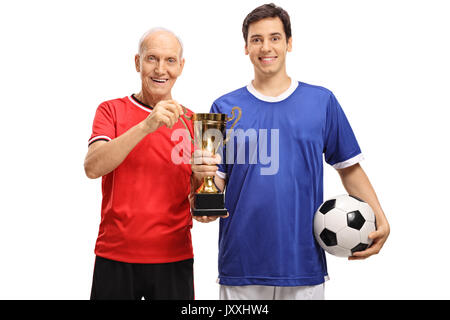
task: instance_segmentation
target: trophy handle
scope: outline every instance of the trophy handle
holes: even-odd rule
[[[181,105],[184,113],[182,116],[187,120],[189,121],[192,119],[192,115],[191,117],[186,116],[187,112],[187,110],[185,106]]]
[[[194,144],[194,140],[184,120],[180,117],[180,119],[182,122],[186,130],[188,131],[191,142]],[[186,116],[187,112],[186,108],[184,107],[186,106],[181,105],[184,113],[182,116],[188,121],[191,121],[192,117],[192,116],[190,117]]]
[[[236,106],[232,108],[232,117],[226,122],[230,122],[234,119],[235,119],[233,123],[230,128],[231,131],[237,123],[241,118],[242,114],[242,111],[240,107]],[[225,144],[229,141],[230,137],[230,132],[228,132],[225,141],[224,139],[224,144]],[[236,109],[238,112],[237,118],[236,115]]]

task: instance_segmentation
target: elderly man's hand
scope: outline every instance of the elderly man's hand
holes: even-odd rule
[[[147,129],[150,133],[155,131],[159,128],[164,125],[170,129],[178,122],[179,117],[184,113],[182,107],[179,103],[174,100],[163,100],[156,104],[151,112],[148,117],[144,120],[144,124]]]

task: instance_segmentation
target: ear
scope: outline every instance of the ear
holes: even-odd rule
[[[247,44],[245,44],[245,55],[248,55],[249,53]]]
[[[185,58],[183,58],[180,63],[180,75],[182,73],[184,66],[185,62]]]
[[[290,52],[292,51],[292,35],[288,40],[287,47],[287,51]]]
[[[140,72],[140,56],[141,55],[137,54],[135,56],[135,67],[137,72]]]

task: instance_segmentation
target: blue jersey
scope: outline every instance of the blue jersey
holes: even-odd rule
[[[268,97],[260,94],[250,85],[222,96],[213,103],[210,112],[231,114],[232,107],[239,106],[243,112],[241,118],[236,124],[223,151],[223,163],[219,167],[219,175],[226,179],[225,207],[229,210],[229,217],[220,221],[219,248],[219,284],[236,286],[243,285],[298,286],[321,284],[328,275],[324,252],[315,240],[313,233],[313,220],[315,212],[323,201],[323,160],[337,168],[343,168],[359,162],[362,158],[361,151],[348,121],[333,93],[325,88],[300,82],[292,81],[291,87],[279,97]]]

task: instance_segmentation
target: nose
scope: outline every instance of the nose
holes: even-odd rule
[[[270,47],[270,42],[268,41],[264,41],[262,46],[261,49],[262,51],[266,53],[266,52],[270,52],[271,48]]]
[[[155,70],[156,73],[159,74],[164,74],[165,70],[165,66],[163,61],[159,61],[159,62],[156,67]]]

